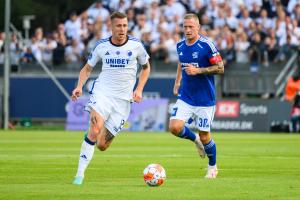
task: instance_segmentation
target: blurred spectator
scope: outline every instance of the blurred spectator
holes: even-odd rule
[[[180,17],[180,19],[179,23],[182,23],[183,18],[181,17],[185,15],[186,11],[185,7],[179,2],[175,2],[174,0],[166,0],[166,6],[165,6],[163,15],[167,17],[167,21],[172,21],[176,15],[179,17]]]
[[[228,8],[226,12],[226,23],[230,28],[232,30],[236,30],[238,27],[238,19],[234,16],[231,8]]]
[[[255,32],[252,37],[251,40],[249,50],[250,67],[250,71],[254,73],[256,73],[258,72],[259,64],[262,59],[262,53],[265,48],[263,43],[262,43],[260,34],[257,32]]]
[[[53,51],[56,47],[57,49],[57,43],[54,39],[53,35],[52,34],[48,34],[46,37],[46,39],[44,45],[42,47],[42,59],[46,64],[50,65],[54,64],[52,63],[53,59]]]
[[[151,46],[153,42],[152,38],[151,37],[151,33],[149,30],[148,32],[144,32],[142,35],[142,36],[141,40],[146,50],[150,57],[150,61],[152,60],[151,47]]]
[[[273,24],[272,20],[269,17],[268,19],[268,15],[267,10],[263,9],[262,9],[260,13],[260,15],[256,20],[257,23],[262,25],[263,31],[265,31],[265,33],[268,29],[272,28]]]
[[[166,41],[167,39],[165,34],[160,34],[160,35],[159,39],[153,42],[150,49],[151,53],[151,54],[153,57],[153,59],[155,59],[159,61],[163,61],[166,62],[168,58],[168,50],[166,45]]]
[[[53,56],[52,61],[55,66],[58,65],[63,64],[64,62],[64,60],[65,48],[67,44],[67,37],[66,39],[64,24],[59,24],[57,29],[58,30],[53,32],[53,38],[56,42],[57,45],[56,48],[53,49]]]
[[[141,39],[142,35],[142,33],[147,32],[149,32],[151,30],[151,26],[148,24],[146,20],[147,20],[146,15],[142,13],[143,14],[138,14],[136,17],[137,22],[136,27],[135,25],[132,31],[133,36],[139,39]]]
[[[125,14],[125,11],[131,7],[131,1],[125,0],[111,0],[109,6],[112,12],[117,11],[124,12]]]
[[[248,51],[247,51],[250,45],[247,34],[244,32],[239,32],[241,33],[237,34],[237,38],[235,46],[236,54],[236,62],[239,63],[247,63],[249,62]]]
[[[261,5],[259,7],[258,2],[253,2],[252,4],[252,8],[249,14],[250,14],[250,17],[255,20],[260,16],[260,11]],[[261,3],[261,1],[259,2]]]
[[[26,47],[24,52],[22,52],[21,57],[21,63],[31,63],[35,61],[35,58],[32,52],[32,51],[31,47]]]
[[[165,61],[165,62],[170,63],[177,63],[178,61],[177,49],[176,47],[177,41],[178,43],[180,39],[180,35],[178,34],[172,34],[166,33],[167,37],[167,41],[165,43],[167,51],[167,57]]]
[[[12,35],[11,33],[10,49],[11,65],[12,72],[13,71],[17,71],[18,69],[19,62],[21,50],[22,49],[21,42],[20,44],[17,38],[17,36],[14,32]]]
[[[65,29],[66,35],[68,40],[77,39],[75,40],[80,41],[81,37],[81,22],[76,13],[77,12],[72,12],[70,15],[69,19],[65,22]]]
[[[268,62],[274,62],[274,61],[277,56],[279,48],[278,42],[276,36],[275,30],[273,29],[268,29],[268,35],[265,39],[264,41],[266,48],[268,60]]]
[[[105,8],[103,7],[102,0],[97,0],[95,4],[93,5],[87,10],[88,18],[93,20],[94,21],[98,20],[99,19],[103,22],[105,22],[109,17],[109,11]]]
[[[109,20],[107,20],[104,25],[100,27],[102,32],[102,36],[103,38],[107,38],[107,37],[111,36],[111,21]],[[97,31],[97,29],[94,30]]]
[[[31,53],[32,53],[36,61],[42,61],[42,49],[41,51],[42,46],[41,43],[42,45],[41,41],[39,41],[36,37],[32,37],[31,39],[31,43],[30,48],[31,51],[27,51]]]
[[[128,22],[128,30],[131,32],[133,29],[135,25],[135,12],[133,8],[129,8],[126,13],[127,14]]]
[[[65,58],[67,63],[70,64],[72,64],[68,66],[74,66],[72,65],[80,63],[79,64],[83,61],[84,47],[83,43],[75,39],[72,39],[71,45],[67,46],[65,50]]]

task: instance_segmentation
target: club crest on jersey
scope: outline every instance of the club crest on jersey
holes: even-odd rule
[[[132,51],[128,50],[128,55],[129,57],[132,56]]]
[[[116,55],[120,55],[120,51],[116,51]]]
[[[193,52],[192,55],[193,58],[198,58],[198,52]]]

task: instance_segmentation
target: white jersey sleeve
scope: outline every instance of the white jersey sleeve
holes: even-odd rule
[[[100,50],[103,44],[109,40],[107,37],[106,39],[102,39],[97,42],[94,49],[91,52],[88,58],[87,64],[88,64],[93,67],[98,63],[101,58],[101,53],[100,55],[101,51]]]
[[[146,50],[142,44],[143,43],[138,43],[140,44],[138,48],[138,54],[137,59],[139,64],[141,65],[145,65],[148,61],[150,57],[149,56]]]
[[[101,58],[96,50],[99,46],[96,46],[91,52],[88,58],[87,64],[88,64],[93,67],[94,67]]]

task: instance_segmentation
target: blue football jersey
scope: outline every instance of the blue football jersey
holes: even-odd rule
[[[205,37],[201,35],[199,39],[195,43],[191,45],[187,45],[185,39],[177,43],[177,51],[182,70],[182,76],[181,85],[179,91],[178,98],[182,100],[190,105],[195,106],[211,106],[215,105],[216,101],[215,94],[215,90],[214,75],[188,75],[184,69],[186,64],[191,64],[197,67],[208,67],[213,65],[222,60],[217,49],[213,43]]]

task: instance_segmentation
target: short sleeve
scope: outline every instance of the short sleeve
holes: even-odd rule
[[[222,61],[222,58],[218,50],[213,43],[214,42],[209,41],[207,42],[208,48],[208,56],[210,64],[214,65],[215,64]]]
[[[144,65],[147,63],[150,57],[142,44],[141,42],[140,45],[138,47],[138,54],[137,59],[139,64]]]
[[[100,59],[100,57],[97,52],[97,50],[99,46],[96,46],[91,52],[88,58],[87,64],[88,64],[93,67],[95,66]]]

